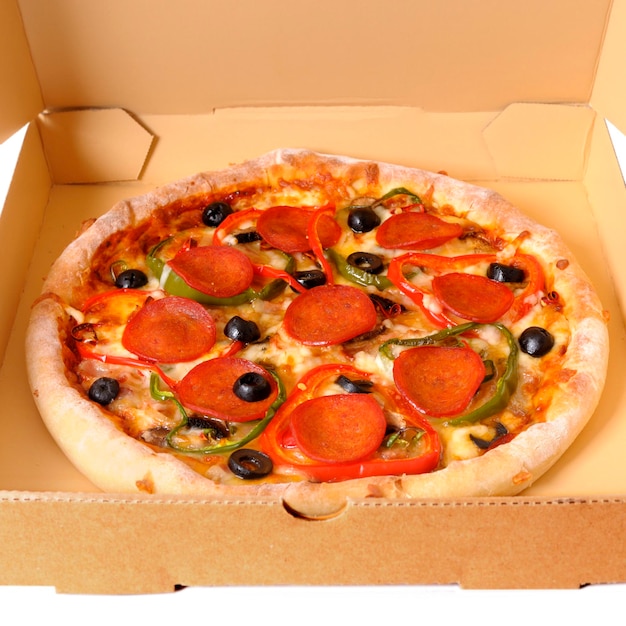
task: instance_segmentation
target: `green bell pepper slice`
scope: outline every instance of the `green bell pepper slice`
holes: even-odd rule
[[[433,334],[421,338],[399,339],[391,339],[383,343],[378,349],[386,358],[394,359],[391,349],[391,345],[399,345],[411,347],[436,344],[444,340],[484,326],[495,326],[506,339],[509,351],[504,372],[497,381],[495,391],[492,397],[479,407],[468,413],[452,419],[445,420],[448,425],[456,426],[466,423],[474,423],[487,418],[505,409],[517,387],[518,379],[518,361],[519,349],[516,341],[511,332],[501,323],[486,324],[471,322],[444,329]]]
[[[260,436],[285,400],[287,395],[283,382],[274,371],[268,370],[276,382],[278,391],[277,397],[268,409],[264,417],[243,437],[235,441],[197,448],[190,448],[176,444],[174,438],[179,431],[188,424],[188,414],[173,392],[161,389],[159,385],[159,376],[155,373],[151,373],[150,384],[151,395],[155,400],[162,401],[172,400],[177,406],[182,418],[179,424],[167,434],[166,440],[169,446],[176,451],[190,454],[204,454],[229,453],[242,447]]]
[[[364,286],[372,286],[381,291],[393,286],[393,284],[386,276],[382,275],[373,274],[352,265],[342,256],[332,249],[328,248],[326,252],[330,258],[341,276],[354,283]]]

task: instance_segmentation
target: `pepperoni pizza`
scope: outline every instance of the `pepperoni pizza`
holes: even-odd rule
[[[525,216],[496,193],[437,174],[399,166],[296,150],[279,150],[243,164],[195,176],[119,204],[85,228],[53,265],[32,311],[26,349],[32,392],[46,425],[72,462],[98,487],[106,491],[163,493],[226,498],[251,496],[278,498],[305,515],[322,515],[350,498],[448,497],[516,494],[531,484],[562,455],[593,413],[605,380],[608,350],[605,314],[591,284],[559,236]]]

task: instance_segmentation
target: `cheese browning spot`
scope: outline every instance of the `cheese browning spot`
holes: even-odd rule
[[[147,474],[144,478],[136,481],[136,486],[139,491],[144,493],[153,494],[155,490],[154,482],[151,474]]]

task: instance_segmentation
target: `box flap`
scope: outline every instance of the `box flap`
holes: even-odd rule
[[[2,105],[0,109],[0,143],[4,142],[7,138],[34,118],[43,107],[39,86],[31,58],[30,53],[17,3],[13,0],[8,0],[0,3],[0,90]]]
[[[622,0],[614,0],[603,46],[599,61],[591,101],[592,106],[604,117],[612,122],[622,133],[626,133],[626,84],[624,71],[626,63],[626,38],[624,34],[626,27],[626,2]]]
[[[491,122],[484,132],[484,136],[500,177],[509,178],[556,180],[580,180],[583,175],[590,133],[595,115],[593,110],[588,106],[515,103],[509,106]]]
[[[40,140],[36,125],[29,125],[26,131],[20,154],[11,181],[4,206],[0,205],[0,246],[6,266],[3,276],[2,304],[0,308],[0,365],[3,363],[7,345],[13,332],[16,313],[28,272],[31,258],[38,236],[38,225],[41,221],[50,192],[50,181],[47,167],[43,154]]]
[[[138,114],[196,114],[233,106],[397,104],[419,107],[428,111],[495,111],[515,101],[552,102],[588,102],[611,0],[577,0],[575,12],[568,0],[541,0],[485,2],[413,0],[383,4],[378,0],[344,1],[339,9],[335,0],[241,0],[232,3],[215,0],[187,0],[160,2],[157,10],[144,0],[110,0],[101,3],[66,0],[44,3],[39,0],[19,0],[46,107],[90,106],[114,103]]]
[[[141,124],[125,111],[121,109],[78,109],[43,113],[39,117],[41,131],[46,154],[54,182],[59,183],[92,183],[135,180],[139,177],[151,147],[154,137]]]

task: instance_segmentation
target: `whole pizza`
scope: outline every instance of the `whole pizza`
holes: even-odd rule
[[[111,492],[141,492],[225,498],[275,497],[304,515],[324,515],[352,498],[416,498],[515,495],[529,486],[563,454],[594,412],[605,381],[608,353],[606,315],[590,282],[558,234],[528,218],[495,192],[422,170],[301,150],[277,150],[245,163],[197,175],[121,203],[86,226],[55,262],[32,309],[26,345],[29,380],[41,417],[66,455],[98,488]]]

